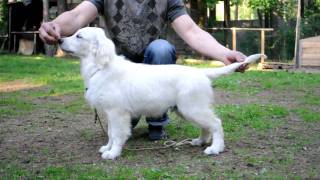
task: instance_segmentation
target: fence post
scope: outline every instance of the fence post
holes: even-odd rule
[[[265,54],[265,30],[262,29],[261,32],[261,54]],[[263,65],[265,58],[264,60],[264,56],[261,56],[261,62]]]
[[[237,47],[236,32],[236,28],[231,28],[232,30],[232,48],[235,52],[237,48],[235,47]]]

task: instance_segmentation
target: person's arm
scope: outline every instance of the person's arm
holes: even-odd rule
[[[172,27],[183,40],[192,48],[198,52],[208,57],[221,61],[225,64],[229,64],[236,61],[243,61],[246,56],[241,53],[237,51],[233,51],[223,46],[213,37],[208,33],[200,28],[191,18],[189,15],[185,14],[178,17],[172,22]]]
[[[67,11],[58,16],[57,18],[50,22],[44,22],[39,29],[40,38],[46,43],[51,44],[55,44],[61,37],[62,36],[67,36],[71,35],[81,28],[88,24],[96,18],[98,14],[98,11],[94,4],[88,1],[83,1],[83,2],[73,9],[69,11]]]

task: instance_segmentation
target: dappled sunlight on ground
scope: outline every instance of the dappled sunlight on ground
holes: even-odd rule
[[[20,80],[15,80],[17,81],[5,82],[0,83],[0,92],[12,92],[22,90],[24,90],[36,88],[43,86],[44,85],[39,84],[27,83]]]

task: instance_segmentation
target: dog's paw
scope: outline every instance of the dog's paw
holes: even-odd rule
[[[103,153],[110,150],[111,148],[111,146],[107,145],[103,146],[101,146],[101,148],[99,150],[100,153]]]
[[[101,156],[103,159],[110,160],[115,160],[120,154],[112,152],[113,151],[106,151],[104,152],[103,152]]]
[[[224,148],[223,146],[213,146],[215,147],[210,146],[208,147],[204,150],[204,152],[205,154],[210,155],[217,155],[221,152],[223,152]]]
[[[197,139],[193,139],[191,143],[192,146],[201,146],[205,144],[204,140],[203,140],[199,138],[195,138]]]

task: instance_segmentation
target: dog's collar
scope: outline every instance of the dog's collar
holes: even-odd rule
[[[92,73],[89,78],[90,79],[99,71],[101,70],[99,69],[98,69]],[[89,88],[87,87],[86,86],[85,91],[88,91]]]
[[[98,69],[92,73],[89,78],[90,79],[99,71],[101,70],[99,69]]]

